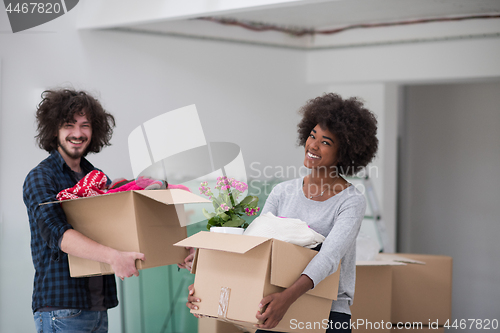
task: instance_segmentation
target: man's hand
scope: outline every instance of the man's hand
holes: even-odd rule
[[[189,250],[189,255],[185,258],[183,263],[179,263],[176,265],[180,268],[189,269],[187,270],[191,271],[192,265],[194,258],[194,254],[196,249],[191,247],[186,247],[187,250]]]
[[[74,229],[68,229],[63,235],[61,242],[61,250],[69,254],[79,257],[109,264],[114,271],[116,276],[123,280],[125,277],[138,276],[139,273],[135,265],[136,259],[145,260],[144,254],[135,252],[122,252],[95,242]]]
[[[145,260],[145,255],[141,253],[133,252],[126,252],[116,251],[110,264],[116,276],[120,278],[123,281],[125,277],[138,276],[140,275],[136,267],[136,260]]]
[[[262,299],[259,305],[259,310],[256,315],[257,319],[263,323],[255,326],[261,329],[271,329],[277,326],[293,302],[286,294],[282,292],[283,293],[275,293],[267,296]]]
[[[193,302],[198,302],[202,301],[198,298],[194,296],[194,284],[191,284],[188,288],[189,292],[188,297],[188,301],[186,304],[186,306],[190,309],[197,310],[198,308],[198,306]],[[196,317],[199,318],[203,317],[197,314],[192,314]]]

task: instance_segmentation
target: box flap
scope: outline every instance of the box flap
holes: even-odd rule
[[[308,264],[318,252],[297,245],[273,239],[273,243],[271,269],[271,284],[284,288],[290,287],[299,277]],[[336,272],[326,278],[313,288],[306,293],[308,294],[333,300],[337,299],[340,268],[340,264]]]
[[[407,264],[402,262],[398,262],[387,260],[372,260],[370,261],[356,261],[356,266],[396,266],[400,265],[402,266]]]
[[[195,251],[194,255],[190,272],[192,274],[196,274],[196,269],[198,260],[199,250],[197,249],[195,249]]]
[[[183,205],[167,205],[136,193],[131,193],[134,199],[136,227],[136,233],[141,253],[148,253],[146,260],[141,262],[142,268],[148,268],[156,266],[159,263],[165,262],[167,252],[170,258],[169,263],[174,264],[182,262],[189,252],[185,249],[180,247],[173,247],[172,244],[186,238],[187,234],[184,221],[185,217]]]
[[[229,234],[202,231],[174,244],[174,246],[194,247],[198,248],[216,250],[242,254],[270,240],[269,238],[252,236]]]
[[[425,263],[426,262],[417,260],[391,253],[379,253],[376,257],[377,260],[387,260],[395,262],[407,263],[416,264],[421,264],[425,265]]]
[[[374,260],[368,261],[356,261],[356,266],[384,266],[388,265],[393,266],[399,266],[409,264],[420,264],[425,265],[425,262],[409,258],[391,253],[378,253]]]

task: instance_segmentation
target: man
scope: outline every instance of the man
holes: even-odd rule
[[[68,223],[60,204],[38,205],[56,200],[56,196],[61,190],[72,187],[89,172],[95,169],[93,165],[83,157],[88,153],[96,153],[109,144],[115,123],[112,115],[106,112],[97,100],[84,91],[64,90],[45,91],[42,95],[43,99],[38,107],[36,115],[38,125],[36,138],[39,146],[49,152],[50,156],[44,160],[27,175],[23,188],[23,198],[27,208],[30,224],[32,257],[35,270],[32,305],[37,332],[108,332],[107,309],[117,306],[116,284],[114,275],[85,278],[70,278],[67,254],[110,264],[117,276],[122,279],[139,275],[135,265],[137,259],[144,260],[144,254],[132,252],[121,252],[95,242],[75,230]]]

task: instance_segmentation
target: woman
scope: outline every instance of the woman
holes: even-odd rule
[[[310,174],[303,178],[283,182],[275,187],[265,203],[262,213],[270,212],[274,215],[300,219],[308,223],[311,228],[326,237],[319,251],[293,285],[282,292],[269,295],[261,300],[256,316],[263,324],[257,325],[259,332],[276,327],[292,303],[326,277],[335,272],[341,262],[338,298],[332,302],[328,332],[335,331],[350,332],[350,307],[354,297],[355,276],[356,240],[366,208],[365,196],[342,177],[353,175],[364,168],[374,158],[378,145],[378,139],[376,138],[377,124],[375,117],[359,100],[352,98],[345,100],[338,95],[331,93],[308,101],[300,111],[303,117],[298,126],[299,144],[305,146],[304,166],[311,170]],[[197,300],[191,286],[187,306],[195,309]]]

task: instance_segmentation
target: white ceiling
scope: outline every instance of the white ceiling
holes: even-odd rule
[[[270,6],[245,7],[232,10],[187,16],[129,22],[124,22],[111,28],[122,30],[137,32],[223,40],[248,43],[309,49],[314,48],[337,47],[378,43],[388,43],[449,38],[466,38],[490,36],[500,37],[500,18],[467,20],[456,22],[448,22],[402,25],[390,28],[359,28],[328,35],[305,36],[299,38],[275,31],[258,32],[249,30],[240,26],[228,25],[197,19],[202,16],[236,20],[243,23],[262,23],[282,28],[326,30],[334,28],[341,28],[361,24],[387,23],[412,20],[434,19],[480,15],[500,15],[500,0],[306,0],[304,1],[288,1]]]

